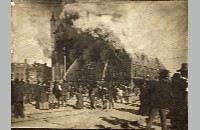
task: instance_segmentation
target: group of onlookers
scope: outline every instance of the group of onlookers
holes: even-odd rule
[[[14,112],[16,118],[18,118],[21,114],[21,117],[24,117],[24,105],[22,104],[30,104],[35,105],[36,110],[37,109],[44,110],[53,109],[57,109],[61,106],[65,107],[66,105],[67,107],[67,101],[75,95],[77,100],[74,108],[80,109],[84,108],[84,96],[85,98],[88,93],[88,96],[90,104],[90,108],[92,109],[99,108],[106,109],[108,105],[106,104],[109,104],[109,108],[114,108],[114,102],[118,102],[122,103],[124,102],[129,103],[130,89],[130,88],[123,84],[115,85],[104,82],[91,84],[86,86],[87,85],[77,84],[71,84],[67,82],[64,80],[60,82],[54,81],[56,82],[45,81],[47,82],[41,82],[39,81],[35,84],[30,84],[30,82],[29,81],[25,82],[23,80],[19,81],[19,79],[16,79],[10,83],[12,83],[12,98],[13,114]]]
[[[27,104],[34,104],[36,109],[45,110],[59,108],[61,104],[61,106],[66,106],[67,104],[67,100],[73,95],[72,93],[70,97],[70,93],[72,90],[66,81],[61,81],[63,82],[59,83],[55,81],[54,83],[48,82],[41,82],[39,81],[35,84],[30,84],[28,80],[26,83],[23,80],[19,81],[19,79],[15,79],[15,80],[11,82],[11,96],[12,94],[11,100],[12,106],[12,110],[15,115],[16,118],[20,117],[18,116],[24,117],[24,103]]]
[[[140,99],[141,103],[139,111],[140,114],[149,116],[148,120],[147,121],[147,130],[151,130],[151,126],[153,122],[157,112],[159,112],[161,119],[162,130],[168,130],[167,125],[167,118],[171,119],[171,130],[187,130],[188,128],[188,102],[187,98],[188,92],[187,93],[188,85],[188,74],[187,63],[183,63],[181,69],[179,70],[173,75],[171,79],[169,77],[169,72],[168,70],[164,70],[160,71],[158,80],[150,80],[148,77],[145,81],[140,90],[141,90]]]
[[[109,109],[114,108],[114,103],[121,102],[119,103],[123,103],[124,102],[129,103],[129,99],[131,91],[130,87],[127,86],[122,84],[116,85],[115,85],[111,83],[104,82],[100,82],[100,83],[97,84],[97,83],[92,86],[94,87],[90,87],[89,92],[90,103],[90,107],[91,109],[100,108],[104,109],[109,108]]]
[[[12,101],[13,111],[16,118],[20,117],[24,118],[24,107],[23,103],[34,103],[36,108],[41,110],[45,110],[58,108],[61,106],[67,106],[67,101],[75,95],[77,100],[74,108],[83,109],[86,104],[84,104],[84,97],[88,98],[90,103],[89,108],[92,109],[100,108],[101,109],[114,108],[114,103],[129,103],[129,98],[132,92],[132,91],[128,85],[122,84],[118,84],[118,85],[106,82],[95,83],[86,85],[78,84],[70,84],[64,80],[60,83],[56,82],[39,82],[35,84],[30,84],[28,80],[26,83],[15,78],[15,80],[11,82],[12,97]],[[157,112],[159,112],[161,119],[162,130],[167,130],[167,118],[171,118],[171,130],[187,130],[188,118],[188,111],[187,92],[188,84],[187,80],[188,76],[187,63],[182,64],[182,68],[175,73],[172,78],[169,78],[169,71],[164,69],[160,71],[159,76],[157,80],[152,80],[147,77],[144,83],[140,86],[134,88],[135,96],[139,96],[141,102],[139,112],[141,115],[145,115],[149,116],[147,123],[147,130],[151,130],[151,126],[153,122]]]

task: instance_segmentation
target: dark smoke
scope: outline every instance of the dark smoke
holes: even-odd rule
[[[115,56],[116,49],[113,45],[112,43],[116,42],[120,39],[115,39],[111,38],[112,33],[104,33],[100,28],[96,28],[92,33],[90,30],[84,32],[73,27],[72,21],[77,19],[79,15],[75,14],[68,14],[66,18],[62,21],[65,22],[61,25],[57,31],[59,35],[57,35],[56,51],[61,52],[59,51],[63,51],[63,47],[67,48],[63,53],[67,56],[67,60],[70,61],[69,66],[74,61],[79,58],[79,63],[81,64],[92,61],[93,62],[103,62],[107,61]],[[62,59],[62,55],[60,55],[60,59]],[[96,36],[93,35],[96,34]]]

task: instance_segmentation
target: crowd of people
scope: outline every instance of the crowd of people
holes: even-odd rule
[[[47,82],[42,82],[38,81],[36,84],[32,84],[27,80],[25,83],[23,80],[15,79],[15,80],[11,82],[11,92],[12,96],[11,99],[13,113],[14,113],[16,118],[20,117],[24,118],[24,104],[30,104],[34,105],[36,109],[45,110],[54,109],[58,109],[61,107],[67,107],[67,101],[74,97],[76,97],[76,103],[74,106],[75,109],[82,109],[87,105],[83,103],[85,99],[89,100],[89,104],[88,108],[93,109],[105,109],[110,108],[108,109],[114,108],[114,102],[125,103],[129,103],[129,99],[131,92],[131,88],[124,84],[112,84],[105,82],[95,82],[92,84],[88,85],[73,83],[73,84],[68,82],[64,80],[60,82],[54,81],[56,82],[45,81]]]
[[[130,96],[134,93],[135,96],[139,96],[140,102],[139,114],[148,116],[147,124],[146,129],[151,130],[151,127],[157,112],[160,114],[161,120],[161,124],[162,130],[168,130],[167,125],[167,118],[171,118],[171,130],[187,130],[188,120],[188,105],[187,98],[188,80],[188,75],[187,63],[183,63],[181,69],[180,68],[170,79],[169,75],[169,71],[164,69],[160,71],[158,79],[151,80],[148,76],[140,86],[135,86],[133,90],[126,84],[116,84],[108,82],[95,82],[92,84],[86,84],[88,85],[74,83],[74,85],[64,80],[60,82],[54,81],[56,82],[41,82],[39,81],[35,84],[30,84],[28,80],[26,83],[22,80],[20,81],[17,79],[11,82],[12,98],[11,102],[13,107],[13,112],[16,118],[20,117],[24,118],[24,111],[25,109],[24,104],[36,102],[34,104],[36,109],[44,110],[53,109],[57,109],[61,106],[66,108],[68,104],[67,101],[76,96],[76,103],[74,104],[74,108],[78,109],[82,109],[87,105],[84,102],[86,97],[88,101],[89,99],[89,104],[88,108],[93,109],[112,109],[115,107],[114,103],[129,103]]]
[[[155,117],[158,112],[160,114],[162,130],[168,130],[167,123],[167,119],[168,117],[171,121],[171,126],[170,130],[187,130],[188,128],[188,75],[188,67],[187,63],[183,63],[181,69],[174,73],[172,77],[170,79],[169,75],[169,71],[168,70],[164,70],[160,71],[159,75],[158,80],[150,80],[148,77],[140,88],[141,92],[140,97],[141,104],[140,106],[139,113],[142,115],[146,115],[148,116],[147,125],[147,130],[151,130],[151,127]]]

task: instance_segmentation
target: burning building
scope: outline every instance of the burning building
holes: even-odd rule
[[[52,49],[52,81],[59,81],[64,79],[70,82],[87,83],[92,83],[98,81],[104,81],[129,84],[133,79],[138,77],[143,78],[149,75],[152,79],[156,77],[159,69],[165,68],[162,64],[157,58],[153,59],[142,53],[135,53],[131,55],[127,53],[125,49],[122,47],[115,46],[114,42],[115,43],[119,41],[114,35],[113,33],[104,33],[101,29],[97,28],[93,30],[83,31],[73,27],[73,22],[80,17],[77,13],[68,14],[65,19],[60,20],[56,20],[53,13],[50,22],[51,27]]]

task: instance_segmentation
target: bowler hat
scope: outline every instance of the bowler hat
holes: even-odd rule
[[[169,71],[165,69],[161,69],[159,73],[160,76],[167,77],[169,75]]]
[[[181,68],[182,69],[176,70],[179,72],[184,71],[188,71],[188,63],[182,63]]]

